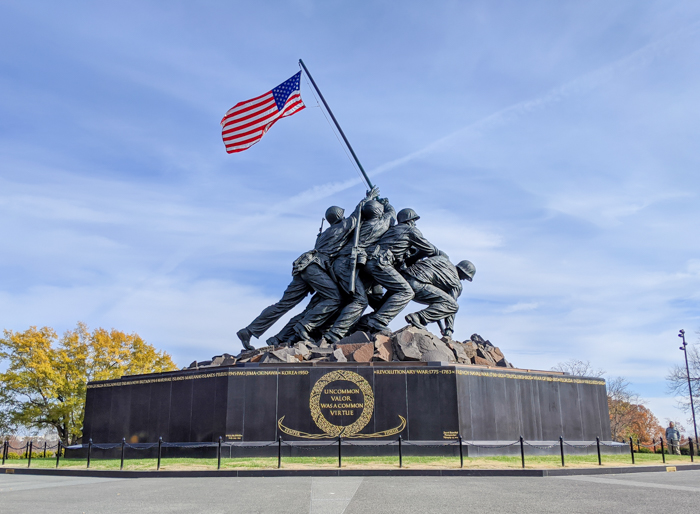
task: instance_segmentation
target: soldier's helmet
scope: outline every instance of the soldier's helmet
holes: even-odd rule
[[[460,276],[460,279],[465,280],[465,279],[471,282],[476,272],[476,268],[472,262],[468,260],[463,260],[456,265]]]
[[[380,217],[384,212],[384,205],[376,200],[369,200],[362,208],[362,217],[365,219],[371,219]]]
[[[325,216],[326,220],[332,225],[344,218],[344,209],[340,207],[336,206],[332,206],[327,209]]]
[[[400,223],[404,223],[412,220],[416,220],[421,219],[414,210],[410,208],[405,208],[398,212],[397,217],[397,221]]]

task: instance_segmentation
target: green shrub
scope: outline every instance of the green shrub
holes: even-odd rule
[[[10,452],[7,456],[7,460],[27,459],[26,453],[21,453],[21,454]],[[38,459],[43,458],[43,449],[40,451],[32,451],[32,459]],[[46,458],[55,458],[55,451],[47,450],[46,454]]]
[[[653,453],[653,449],[652,449],[645,447],[641,447],[638,449],[635,448],[635,453]]]

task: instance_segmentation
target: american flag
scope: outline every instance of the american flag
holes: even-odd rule
[[[281,118],[290,116],[306,108],[300,96],[300,71],[290,78],[267,93],[247,101],[240,102],[230,109],[221,121],[223,141],[228,154],[242,151],[257,143],[273,124]]]

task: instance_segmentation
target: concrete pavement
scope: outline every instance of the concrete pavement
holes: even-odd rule
[[[322,477],[226,478],[143,478],[139,479],[41,476],[0,474],[0,511],[4,514],[25,513],[50,514],[73,513],[109,514],[116,513],[267,513],[271,512],[328,514],[383,513],[435,513],[450,512],[587,513],[600,512],[623,513],[698,512],[700,501],[700,470],[671,473],[639,473],[631,475],[605,475],[538,478],[514,477]]]

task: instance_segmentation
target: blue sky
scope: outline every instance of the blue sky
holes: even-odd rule
[[[570,358],[588,360],[612,376],[625,375],[662,421],[667,417],[684,419],[666,393],[664,377],[672,364],[682,362],[676,332],[700,329],[699,153],[700,119],[700,4],[694,1],[532,2],[505,1],[423,2],[314,1],[264,2],[48,2],[3,0],[0,13],[0,328],[23,330],[32,325],[50,325],[61,333],[78,322],[137,333],[172,354],[179,365],[241,348],[234,333],[280,295],[290,278],[291,261],[312,246],[324,210],[333,203],[352,209],[365,190],[305,81],[301,90],[308,109],[275,125],[261,142],[242,154],[226,155],[220,136],[219,119],[236,102],[262,94],[298,71],[297,60],[303,57],[373,180],[397,208],[415,208],[423,234],[457,261],[468,257],[478,269],[474,282],[465,286],[456,325],[457,339],[479,333],[501,348],[516,366],[543,370]]]

